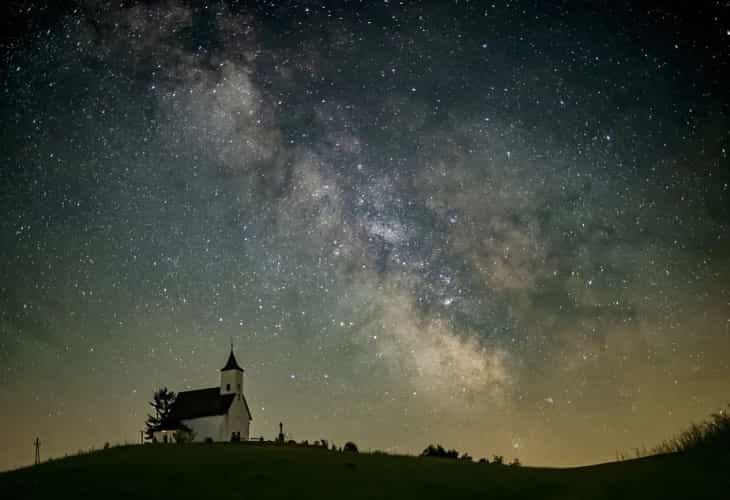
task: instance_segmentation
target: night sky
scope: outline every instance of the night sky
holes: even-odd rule
[[[355,441],[360,448],[414,454],[436,441],[478,457],[499,454],[535,465],[583,464],[614,459],[617,451],[652,445],[730,402],[730,2],[708,2],[499,2],[266,2],[150,3],[90,0],[48,2],[9,2],[4,7],[0,101],[0,470],[31,463],[36,435],[44,458],[110,443],[138,442],[153,390],[165,385],[176,391],[215,386],[233,339],[253,417],[251,435],[274,438],[281,420],[292,439]]]

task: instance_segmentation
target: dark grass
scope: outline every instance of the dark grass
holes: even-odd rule
[[[721,452],[724,450],[730,453],[730,410],[730,405],[727,410],[712,414],[709,418],[700,423],[694,423],[676,436],[663,442],[652,450],[655,453],[687,452],[705,450],[709,452]]]
[[[558,469],[488,465],[445,459],[334,452],[314,447],[270,446],[220,443],[207,444],[125,446],[67,458],[0,474],[0,498],[5,499],[176,499],[180,498],[213,499],[258,499],[281,498],[362,499],[386,498],[401,499],[626,499],[730,499],[730,454],[701,452],[668,454],[582,468]]]

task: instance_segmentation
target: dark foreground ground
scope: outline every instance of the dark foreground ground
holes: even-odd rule
[[[341,453],[314,448],[263,446],[237,444],[155,445],[119,447],[0,474],[0,499],[182,499],[266,499],[270,498],[365,499],[387,498],[398,499],[664,499],[730,499],[730,453],[713,454],[664,455],[616,463],[569,469],[557,469],[487,465],[444,459]]]

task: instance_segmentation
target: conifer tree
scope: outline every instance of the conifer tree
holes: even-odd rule
[[[145,435],[148,440],[152,440],[155,431],[160,430],[169,417],[171,408],[176,396],[175,392],[170,390],[166,387],[161,388],[153,393],[153,400],[149,403],[154,410],[154,414],[148,414],[146,422],[146,428]]]

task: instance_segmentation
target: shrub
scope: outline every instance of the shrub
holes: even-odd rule
[[[350,441],[348,441],[344,446],[344,451],[349,452],[358,453],[359,451],[357,446],[354,442]]]
[[[494,455],[491,463],[499,465],[503,465],[504,464],[504,460],[503,456],[499,455]]]
[[[108,450],[110,448],[110,444],[109,442],[105,442],[103,448],[104,450]]]
[[[514,467],[518,467],[521,466],[521,463],[518,458],[514,458],[510,463],[509,465]]]
[[[209,436],[205,438],[204,441],[205,444],[213,444],[214,442],[213,438]]]
[[[487,458],[483,457],[479,459],[478,463],[483,464],[489,464],[489,462]]]

